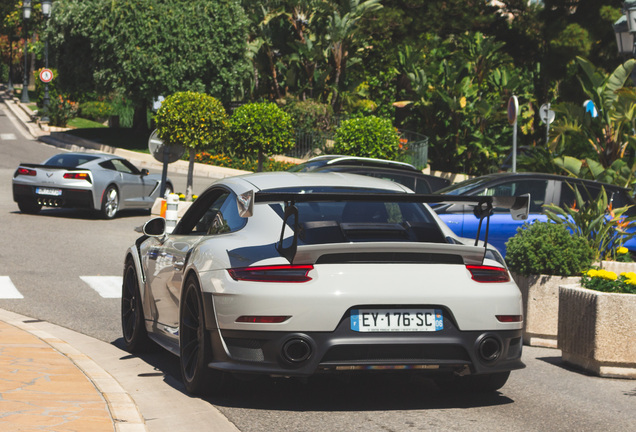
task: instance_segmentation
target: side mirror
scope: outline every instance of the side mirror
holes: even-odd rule
[[[154,237],[160,237],[166,235],[166,222],[164,218],[160,217],[155,218],[151,219],[144,224],[143,229],[143,233],[149,236]]]
[[[142,178],[143,177],[149,175],[149,170],[144,168],[145,169],[142,169],[140,174]]]

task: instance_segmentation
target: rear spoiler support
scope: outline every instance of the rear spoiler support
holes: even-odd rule
[[[486,228],[484,244],[484,248],[487,248],[488,241],[489,221],[495,207],[508,208],[514,220],[524,220],[528,218],[530,194],[526,194],[518,197],[494,196],[466,196],[402,193],[323,193],[259,192],[249,191],[237,197],[237,204],[241,218],[252,216],[254,203],[284,203],[285,209],[281,234],[276,250],[291,263],[296,255],[298,241],[299,223],[298,210],[295,204],[301,202],[340,202],[345,201],[374,202],[408,202],[434,204],[448,203],[473,205],[474,214],[480,220],[474,246],[478,245],[483,220],[486,219]],[[290,217],[294,218],[292,243],[288,247],[283,246],[284,232]]]

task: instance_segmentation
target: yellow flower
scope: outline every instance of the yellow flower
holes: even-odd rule
[[[622,246],[617,249],[617,253],[623,255],[628,253],[629,252],[627,248],[623,246]]]
[[[586,275],[591,278],[596,277],[598,275],[598,271],[594,269],[591,269],[587,271]]]
[[[466,106],[466,97],[461,97],[459,103],[461,108],[465,108]]]

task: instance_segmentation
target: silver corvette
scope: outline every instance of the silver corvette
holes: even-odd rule
[[[524,367],[521,361],[523,324],[521,295],[498,252],[476,241],[457,238],[424,202],[461,202],[475,205],[477,215],[486,221],[495,206],[509,208],[515,218],[527,215],[527,197],[470,197],[415,194],[397,183],[352,174],[278,172],[233,177],[214,182],[190,207],[171,234],[166,233],[164,218],[151,219],[144,227],[144,235],[126,252],[121,310],[124,343],[130,352],[142,351],[152,340],[180,357],[182,377],[189,393],[202,394],[221,391],[223,382],[233,374],[260,374],[289,377],[306,377],[324,373],[381,372],[428,373],[445,384],[478,391],[495,391],[503,386],[512,370]]]
[[[150,174],[146,169],[140,170],[127,160],[111,154],[79,153],[60,153],[39,164],[21,163],[14,174],[13,181],[13,197],[19,208],[24,213],[37,214],[43,206],[52,207],[85,208],[97,210],[107,219],[115,217],[119,210],[130,209],[150,209],[161,191],[161,175]],[[173,191],[173,187],[168,179],[166,186],[165,196]]]

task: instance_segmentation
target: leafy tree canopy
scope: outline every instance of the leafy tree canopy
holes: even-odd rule
[[[117,92],[132,100],[136,107],[145,109],[157,97],[186,89],[215,95],[224,101],[229,101],[238,90],[246,69],[245,57],[247,24],[245,14],[236,0],[199,0],[195,1],[177,0],[70,0],[58,3],[49,27],[49,35],[53,48],[53,52],[57,53],[61,87],[80,92],[95,88],[101,94]]]

